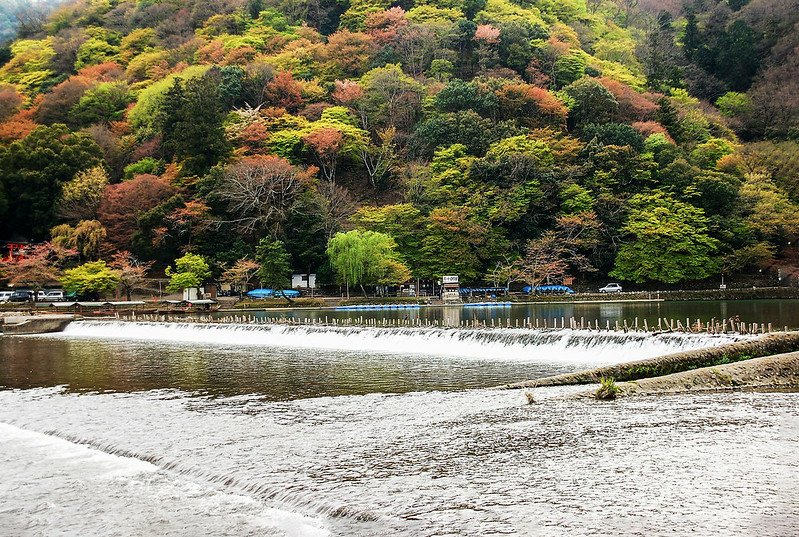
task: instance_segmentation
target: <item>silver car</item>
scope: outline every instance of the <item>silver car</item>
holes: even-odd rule
[[[64,300],[64,294],[63,290],[51,290],[46,292],[44,300],[46,301],[59,302]]]
[[[599,293],[622,293],[622,286],[617,283],[608,283],[603,287],[599,289]]]

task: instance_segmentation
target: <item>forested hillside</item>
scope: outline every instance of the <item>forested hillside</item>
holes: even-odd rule
[[[60,268],[123,257],[164,267],[188,252],[205,257],[216,277],[236,265],[240,277],[255,270],[251,260],[282,259],[295,271],[318,271],[322,279],[387,284],[457,273],[464,282],[557,281],[564,276],[606,275],[626,281],[671,283],[794,264],[799,224],[799,5],[796,0],[737,0],[682,3],[626,0],[84,0],[33,13],[8,8],[0,39],[16,34],[0,51],[0,240],[48,241],[49,255]],[[375,263],[352,267],[355,250]]]

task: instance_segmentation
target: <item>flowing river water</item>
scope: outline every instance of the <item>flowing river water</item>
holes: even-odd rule
[[[582,387],[536,389],[534,405],[528,405],[522,392],[491,389],[495,385],[680,350],[722,344],[735,338],[698,335],[585,334],[566,331],[345,328],[90,321],[74,323],[61,335],[0,338],[0,535],[208,535],[369,536],[516,535],[520,536],[643,535],[791,536],[799,534],[799,393],[731,393],[627,399],[604,403],[565,398]]]

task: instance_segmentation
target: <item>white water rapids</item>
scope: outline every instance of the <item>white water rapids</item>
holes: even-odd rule
[[[445,356],[491,360],[546,361],[551,362],[605,364],[652,357],[670,353],[725,344],[740,340],[742,336],[670,333],[664,334],[577,331],[573,330],[480,329],[434,328],[333,327],[327,326],[195,323],[168,323],[113,321],[78,321],[70,324],[63,333],[54,337],[199,343],[217,345],[260,346],[274,348],[328,349],[374,353],[394,353]]]

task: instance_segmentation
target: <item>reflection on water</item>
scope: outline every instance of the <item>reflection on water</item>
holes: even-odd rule
[[[658,319],[693,320],[700,319],[704,323],[714,318],[719,320],[737,316],[744,322],[772,323],[775,329],[787,326],[793,329],[799,328],[799,300],[747,300],[743,301],[630,302],[566,303],[536,304],[514,304],[509,307],[424,307],[412,310],[341,311],[329,310],[271,310],[267,312],[247,312],[256,317],[284,317],[296,319],[365,319],[398,319],[442,321],[449,326],[459,326],[461,322],[503,320],[510,318],[514,325],[518,320],[520,327],[525,319],[548,321],[548,326],[553,326],[554,319],[569,318],[582,319],[593,324],[597,321],[604,327],[608,321],[612,326],[618,321],[626,320],[631,323],[638,317],[641,326],[645,318],[650,326],[657,326]],[[264,300],[264,307],[268,307],[272,301]],[[219,312],[218,316],[231,315]]]
[[[574,366],[561,363],[522,363],[429,357],[403,358],[395,355],[347,351],[216,346],[176,343],[21,337],[0,337],[0,387],[27,388],[65,385],[72,391],[134,391],[169,388],[189,391],[231,395],[257,393],[268,399],[279,400],[308,397],[444,389],[461,389],[496,385],[508,382],[570,371]]]

